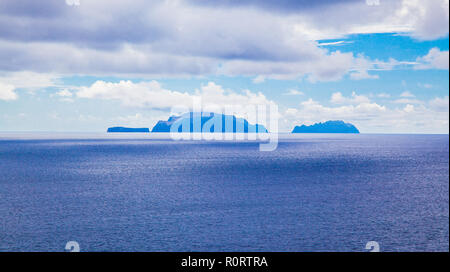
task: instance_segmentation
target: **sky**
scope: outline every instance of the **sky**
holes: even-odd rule
[[[38,131],[101,132],[112,126],[153,127],[158,120],[167,120],[173,107],[189,104],[195,97],[220,106],[233,105],[277,105],[279,112],[279,132],[289,132],[297,125],[334,120],[343,120],[354,124],[363,133],[449,133],[449,0],[342,0],[330,1],[282,0],[278,1],[260,0],[168,0],[162,1],[134,0],[121,1],[103,0],[0,0],[0,131]]]

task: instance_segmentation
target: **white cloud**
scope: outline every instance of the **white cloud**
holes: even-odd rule
[[[187,93],[172,91],[165,89],[156,81],[134,83],[130,81],[121,81],[117,83],[101,81],[97,81],[89,87],[80,87],[78,92],[76,94],[78,98],[84,98],[110,100],[118,100],[127,106],[133,106],[155,108],[169,108],[176,104],[181,105],[186,105],[191,98],[191,96]]]
[[[355,58],[352,53],[342,53],[339,51],[335,51],[324,57],[315,63],[311,63],[307,69],[313,70],[309,74],[309,80],[313,82],[317,80],[322,81],[332,81],[341,79],[344,75],[354,68]]]
[[[330,102],[336,104],[353,104],[370,103],[370,99],[366,96],[362,95],[357,95],[356,92],[352,92],[352,93],[351,97],[344,97],[341,92],[335,92],[337,93],[333,93]]]
[[[398,99],[393,101],[393,103],[400,104],[423,104],[423,101],[416,99],[402,98],[404,99]]]
[[[377,75],[373,75],[369,74],[368,70],[373,68],[374,67],[374,63],[373,63],[365,57],[363,55],[359,55],[358,57],[354,59],[354,69],[350,74],[350,78],[355,80],[370,79],[377,79],[380,77]]]
[[[165,89],[156,81],[134,83],[130,81],[121,81],[117,83],[101,81],[98,81],[88,87],[81,87],[76,94],[78,98],[100,99],[107,100],[117,100],[121,102],[126,106],[137,107],[144,107],[150,109],[169,109],[173,107],[182,106],[191,108],[195,98],[201,98],[202,103],[206,105],[214,104],[219,106],[236,105],[246,106],[249,105],[268,105],[275,102],[269,100],[261,93],[255,93],[248,90],[244,90],[240,93],[230,90],[223,89],[220,85],[210,82],[199,89],[195,90],[194,94],[169,90]]]
[[[370,69],[375,70],[383,70],[387,71],[392,70],[399,67],[402,68],[409,68],[419,64],[418,62],[412,61],[399,61],[393,58],[389,58],[389,60],[387,61],[380,61],[378,60],[372,61],[372,65]]]
[[[357,71],[350,74],[351,79],[357,80],[368,79],[377,79],[380,77],[377,75],[370,75],[367,70],[360,70],[362,71]]]
[[[380,4],[380,0],[366,0],[366,4],[370,6],[379,6]]]
[[[449,51],[441,51],[437,48],[432,48],[427,55],[418,58],[417,61],[419,64],[414,67],[417,69],[437,69],[448,70],[449,68]]]
[[[410,97],[414,97],[416,96],[408,91],[405,91],[401,93],[400,96],[401,97],[407,97],[412,98]]]
[[[413,37],[423,40],[431,40],[447,36],[449,32],[449,0],[428,0],[424,1],[418,0],[403,0],[402,7],[399,11],[399,18],[411,25],[413,29],[412,34]]]
[[[390,94],[384,93],[380,93],[376,95],[377,97],[382,98],[390,98],[391,97]]]
[[[156,115],[155,116],[155,112],[152,112],[152,114],[147,114],[137,113],[129,115],[123,116],[119,116],[114,118],[109,122],[112,124],[123,126],[138,127],[149,127],[149,128],[159,120],[162,120],[167,119],[167,113],[162,114],[160,113]]]
[[[422,88],[429,89],[433,88],[433,85],[428,83],[423,83],[425,84],[419,83],[418,82],[418,86]]]
[[[13,85],[18,89],[22,88],[30,90],[52,86],[54,86],[58,83],[57,80],[57,75],[49,73],[38,73],[30,71],[20,71],[18,72],[12,72],[0,73],[0,82],[2,82]]]
[[[378,77],[369,73],[374,62],[349,53],[329,52],[314,40],[321,39],[330,39],[356,33],[408,32],[416,37],[427,39],[448,35],[448,0],[412,1],[382,1],[376,6],[367,6],[364,1],[344,1],[337,3],[322,3],[319,8],[308,8],[315,5],[302,0],[295,10],[289,9],[289,3],[273,5],[242,5],[237,8],[225,5],[214,7],[210,5],[195,5],[188,1],[156,1],[130,0],[125,3],[120,1],[97,0],[84,2],[75,8],[52,1],[39,2],[39,6],[30,3],[30,8],[21,10],[19,0],[0,8],[0,59],[0,71],[19,71],[24,70],[54,73],[143,75],[160,76],[188,76],[220,74],[231,75],[245,75],[256,77],[254,82],[261,82],[263,78],[290,79],[306,76],[313,81],[326,80],[337,80],[349,73],[352,79],[370,79]],[[439,61],[431,61],[435,67],[442,67]],[[273,7],[279,7],[279,12],[274,12]],[[340,45],[342,41],[327,44]]]
[[[265,81],[265,77],[260,75],[259,75],[253,79],[252,82],[256,84],[263,83]]]
[[[73,95],[74,94],[67,89],[62,89],[64,90],[61,90],[55,93],[57,96],[64,97],[72,97]]]
[[[357,116],[357,118],[361,118],[365,116],[365,115],[369,115],[385,111],[386,109],[385,107],[380,105],[376,103],[370,103],[366,102],[355,105],[348,105],[337,107],[329,107],[323,106],[317,102],[310,99],[300,104],[303,106],[304,110],[308,111],[312,113],[327,113],[331,116],[328,118],[332,118],[334,114],[334,116],[340,116],[353,117]]]
[[[230,105],[240,105],[244,106],[249,105],[265,105],[274,104],[274,102],[266,98],[261,92],[255,93],[248,90],[244,90],[240,93],[230,90],[222,88],[222,86],[218,85],[213,82],[209,82],[208,84],[203,86],[195,91],[195,96],[200,97],[205,104]]]
[[[322,42],[317,45],[321,46],[341,46],[347,44],[353,43],[353,41],[338,41],[334,42]]]
[[[176,77],[211,74],[214,73],[219,61],[215,59],[203,57],[170,55],[163,53],[153,52],[148,46],[127,44],[116,50],[98,50],[87,47],[80,47],[70,44],[62,44],[43,42],[24,43],[14,42],[5,42],[0,40],[0,57],[5,61],[0,63],[0,70],[2,70],[1,65],[6,63],[15,65],[11,69],[19,70],[23,67],[31,67],[42,72],[34,74],[50,75],[56,70],[61,74],[67,74],[112,75],[131,75],[146,76],[151,75],[155,77],[162,76],[178,76]]]
[[[50,95],[50,97],[54,97],[55,96],[60,98],[59,101],[72,103],[72,102],[76,101],[73,98],[74,94],[66,88],[63,89],[55,93]]]
[[[282,95],[304,95],[304,93],[295,89],[290,89],[285,93]]]
[[[441,98],[437,97],[429,102],[430,107],[436,111],[441,112],[448,112],[449,110],[449,96],[448,96]]]
[[[65,0],[66,4],[69,6],[79,6],[80,4],[80,0]]]
[[[407,34],[421,40],[431,40],[448,35],[449,29],[449,15],[448,0],[429,0],[425,1],[415,0],[392,0],[388,1],[380,1],[380,5],[368,5],[363,1],[324,7],[308,14],[303,14],[303,21],[298,23],[298,28],[300,32],[305,32],[316,39],[338,39],[348,34],[381,33],[402,33]]]
[[[320,81],[333,81],[341,79],[347,73],[355,70],[355,58],[352,53],[344,53],[337,51],[329,53],[325,50],[320,50],[305,60],[291,61],[264,61],[242,60],[231,60],[226,62],[218,69],[218,73],[223,75],[234,76],[240,75],[249,76],[253,76],[257,75],[273,79],[298,79],[306,76],[311,82]]]
[[[0,82],[0,100],[4,100],[7,101],[12,100],[16,100],[18,97],[16,93],[14,92],[15,88],[13,85],[7,84]]]
[[[297,116],[298,113],[298,109],[294,108],[288,108],[287,110],[286,108],[285,115],[286,116],[293,117]]]
[[[404,107],[403,111],[407,113],[411,113],[414,112],[415,109],[413,105],[409,104],[408,104]]]

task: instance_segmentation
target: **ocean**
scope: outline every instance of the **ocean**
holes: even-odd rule
[[[302,134],[281,136],[276,150],[272,152],[260,152],[258,142],[176,141],[151,135],[63,134],[4,134],[0,135],[0,251],[64,251],[67,241],[77,241],[81,251],[354,251],[366,251],[366,242],[373,241],[378,243],[381,251],[449,251],[449,135],[380,135]]]

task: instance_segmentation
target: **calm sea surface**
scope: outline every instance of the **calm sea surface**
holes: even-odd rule
[[[0,134],[0,251],[63,251],[68,240],[78,242],[82,251],[364,251],[367,241],[378,241],[381,251],[449,251],[449,135],[289,135],[283,136],[275,152],[260,152],[256,142],[182,142],[139,136],[112,136],[60,135],[54,139],[49,135],[26,135]]]

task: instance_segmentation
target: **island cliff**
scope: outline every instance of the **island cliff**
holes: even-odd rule
[[[359,130],[352,124],[339,120],[335,121],[327,121],[323,123],[318,123],[308,126],[305,125],[297,126],[293,129],[292,133],[359,133]]]
[[[175,132],[207,132],[230,133],[251,133],[255,132],[262,133],[267,133],[267,129],[262,125],[258,124],[252,125],[247,120],[230,115],[226,115],[215,113],[197,113],[191,112],[178,116],[172,116],[166,121],[160,121],[153,127],[152,132],[171,132],[171,126],[175,125],[177,127],[174,127]],[[198,120],[198,124],[194,124],[194,120]]]
[[[118,132],[131,133],[139,132],[140,133],[150,133],[149,128],[136,128],[118,127],[112,127],[108,128],[107,132],[110,133]]]

